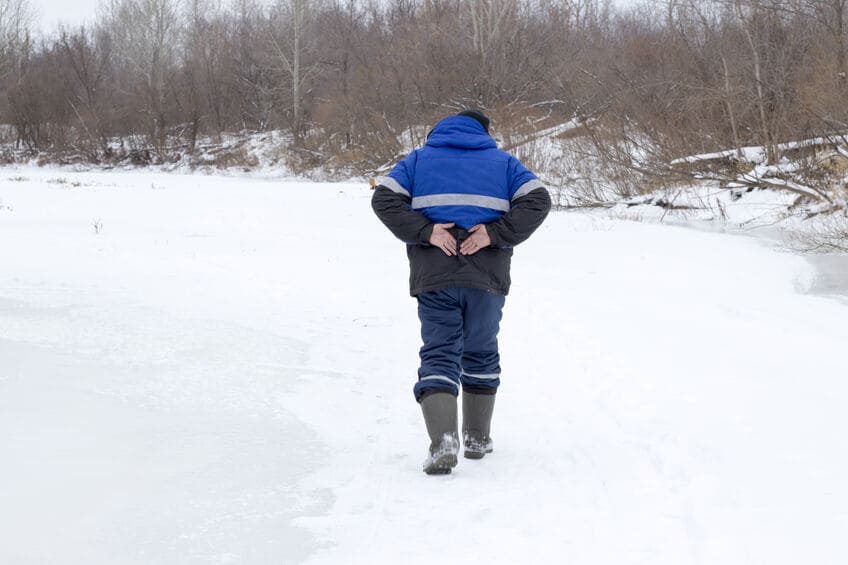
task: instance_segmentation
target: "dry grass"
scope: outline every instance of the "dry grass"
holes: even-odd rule
[[[82,182],[75,180],[70,180],[64,177],[58,177],[54,178],[51,178],[44,181],[49,184],[64,185],[74,187],[78,187],[82,186]]]
[[[246,171],[253,169],[259,166],[258,158],[254,155],[251,155],[248,150],[244,145],[229,147],[225,147],[206,155],[198,164],[214,167],[220,170],[235,168],[240,168]]]

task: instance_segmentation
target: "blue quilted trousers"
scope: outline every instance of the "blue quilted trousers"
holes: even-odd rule
[[[418,381],[414,388],[415,399],[419,402],[424,396],[437,392],[448,392],[456,396],[461,385],[465,391],[476,394],[495,394],[500,383],[500,369],[497,336],[506,296],[477,289],[459,287],[421,293],[417,297],[423,345],[420,351],[421,365],[418,372]]]

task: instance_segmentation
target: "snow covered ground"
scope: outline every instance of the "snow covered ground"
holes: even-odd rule
[[[848,304],[807,293],[817,284],[811,263],[748,238],[576,213],[553,214],[535,237],[516,251],[501,340],[503,379],[493,427],[495,453],[481,461],[462,460],[452,476],[427,477],[420,470],[427,440],[412,391],[419,345],[414,301],[407,296],[405,251],[371,214],[367,186],[124,172],[73,173],[25,167],[0,172],[0,564],[129,564],[565,563],[578,564],[844,564],[848,558],[848,409]]]

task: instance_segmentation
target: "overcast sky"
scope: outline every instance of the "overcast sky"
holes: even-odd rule
[[[60,21],[73,26],[86,22],[93,21],[99,0],[30,0],[37,13],[36,17],[35,28],[44,31],[54,31]],[[639,0],[613,0],[613,4],[621,6],[637,2]]]
[[[30,0],[36,11],[35,27],[44,31],[55,30],[60,20],[67,24],[77,25],[84,22],[93,20],[98,0]]]

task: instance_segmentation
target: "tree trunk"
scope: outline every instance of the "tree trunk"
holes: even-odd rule
[[[732,98],[731,93],[729,71],[726,59],[722,54],[721,59],[723,67],[724,83],[724,92],[723,101],[731,127],[734,146],[737,152],[737,155],[741,160],[742,156],[741,145],[738,134],[738,128],[731,100]]]
[[[777,162],[777,153],[772,134],[768,122],[765,104],[765,98],[758,41],[755,37],[756,31],[750,28],[756,27],[759,4],[755,1],[751,3],[752,9],[751,19],[746,18],[742,11],[741,2],[737,2],[736,6],[738,15],[745,35],[751,50],[757,100],[757,104],[760,122],[761,136],[761,142],[766,150],[767,164],[771,165]]]

